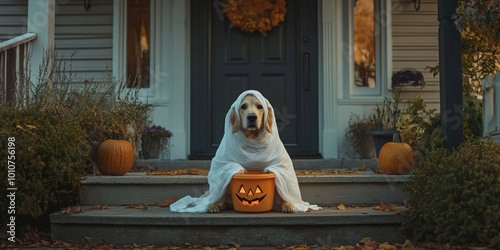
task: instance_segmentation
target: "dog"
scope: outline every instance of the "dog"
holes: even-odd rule
[[[267,112],[265,112],[264,104],[262,104],[253,94],[248,94],[243,99],[237,110],[236,109],[232,109],[230,117],[230,122],[233,134],[241,131],[246,139],[250,141],[254,141],[262,135],[262,133],[278,133],[278,131],[273,131],[273,111],[271,106],[267,104]],[[209,204],[205,210],[209,213],[217,213],[230,207],[228,202],[229,190],[228,186],[225,193],[217,202]],[[283,199],[276,190],[276,195],[281,205],[281,211],[284,213],[296,213],[296,208],[292,203]],[[265,119],[265,114],[267,113],[267,119]]]
[[[229,208],[230,191],[229,184],[234,175],[248,171],[261,171],[275,174],[276,199],[281,207],[277,208],[286,213],[302,212],[322,209],[316,205],[312,205],[302,200],[297,178],[293,167],[293,163],[280,138],[273,109],[269,101],[259,92],[255,90],[247,90],[240,94],[236,100],[231,106],[225,116],[224,133],[222,140],[212,161],[207,178],[209,186],[209,190],[199,197],[185,196],[170,205],[170,212],[189,212],[198,213],[203,212],[216,213]]]

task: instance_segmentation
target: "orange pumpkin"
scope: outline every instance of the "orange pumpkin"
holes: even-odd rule
[[[380,151],[378,159],[379,164],[380,168],[384,173],[391,174],[406,174],[412,171],[414,160],[414,151],[409,144],[401,142],[400,141],[398,132],[393,135],[393,142],[389,142],[383,145]]]
[[[112,139],[108,139],[101,143],[98,148],[96,158],[96,164],[99,170],[102,174],[109,175],[123,175],[131,170],[134,162],[134,150],[132,145],[129,141],[125,140]]]

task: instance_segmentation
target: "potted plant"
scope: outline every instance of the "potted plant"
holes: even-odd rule
[[[354,157],[364,159],[370,159],[375,157],[375,151],[373,147],[372,137],[366,134],[368,130],[374,129],[374,124],[368,119],[361,119],[358,115],[351,113],[348,125],[346,129],[344,139],[345,137],[346,146],[350,146],[351,150],[346,151],[349,157]]]
[[[422,73],[414,69],[403,69],[393,73],[392,79],[393,99],[385,98],[382,105],[377,105],[375,109],[375,113],[369,117],[369,121],[374,124],[375,128],[367,131],[367,135],[372,136],[374,142],[377,158],[379,155],[380,150],[384,144],[393,140],[393,134],[399,133],[397,129],[397,124],[401,115],[401,110],[399,106],[401,102],[401,88],[407,86],[423,86],[425,83]]]
[[[170,139],[173,135],[171,131],[159,125],[152,125],[147,127],[144,132],[142,136],[142,154],[144,159],[158,159],[160,156],[160,154],[165,148],[168,144]]]

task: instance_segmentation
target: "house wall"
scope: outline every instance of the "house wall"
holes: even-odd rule
[[[439,109],[439,77],[433,77],[431,73],[425,69],[428,66],[435,67],[438,62],[438,36],[437,1],[433,0],[422,0],[419,12],[414,9],[413,2],[408,3],[398,0],[392,0],[392,29],[393,33],[392,38],[393,47],[392,51],[393,57],[393,71],[397,71],[405,68],[414,68],[423,73],[426,83],[425,88],[407,88],[404,90],[406,98],[412,98],[419,92],[429,105],[435,108]]]
[[[409,1],[391,0],[391,24],[392,34],[390,37],[392,44],[392,59],[391,63],[392,71],[398,71],[405,68],[413,68],[423,73],[426,84],[423,88],[417,87],[407,87],[401,90],[404,104],[407,99],[414,98],[418,93],[424,99],[428,107],[439,110],[439,81],[438,77],[433,77],[431,73],[425,68],[428,66],[436,66],[438,62],[438,31],[437,8],[437,1],[429,0],[421,0],[420,10],[416,11],[413,5],[413,1]],[[386,86],[383,96],[376,98],[354,99],[344,99],[340,96],[337,103],[337,129],[338,155],[332,154],[327,152],[323,152],[324,157],[333,156],[333,158],[353,158],[357,157],[351,148],[347,146],[344,136],[351,114],[356,114],[361,118],[365,118],[371,115],[376,104],[379,104],[383,102],[384,97],[391,97],[390,82]],[[340,88],[343,83],[338,85]]]
[[[112,60],[113,34],[113,0],[107,0],[91,1],[92,5],[88,12],[85,9],[81,0],[66,0],[64,1],[56,1],[55,6],[55,47],[58,57],[65,62],[67,69],[76,74],[79,79],[86,80],[102,81],[106,79],[107,74],[111,75]],[[12,0],[2,0],[0,3],[0,42],[10,39],[27,32],[28,21],[27,17],[28,9],[28,1]],[[43,24],[44,17],[41,15],[34,20],[40,20]]]
[[[27,32],[27,20],[28,6],[27,1],[11,0],[2,0],[0,3],[0,42],[2,42],[13,38],[19,35],[23,34]]]
[[[182,0],[169,0],[156,2],[159,25],[155,31],[161,36],[155,37],[155,45],[157,49],[159,68],[155,69],[158,84],[148,100],[158,106],[152,118],[158,123],[175,131],[174,144],[172,155],[174,159],[185,159],[189,153],[189,76],[189,25],[189,6]],[[117,34],[117,24],[120,20],[117,7],[122,0],[105,0],[91,1],[92,7],[86,11],[81,0],[56,1],[55,20],[55,46],[59,55],[81,79],[105,80],[107,75],[120,76],[116,71],[120,54],[118,44],[123,42]],[[351,157],[349,148],[345,147],[344,135],[351,113],[366,117],[372,113],[375,105],[382,102],[384,97],[392,94],[386,85],[382,96],[373,98],[352,100],[344,99],[343,92],[344,81],[342,63],[342,11],[338,0],[322,0],[319,19],[320,27],[320,78],[321,95],[319,99],[320,105],[320,148],[324,158],[340,158]],[[412,98],[419,92],[430,108],[439,108],[439,89],[438,78],[434,78],[425,68],[436,65],[438,61],[438,36],[437,3],[433,0],[421,0],[421,9],[415,12],[412,1],[388,0],[391,4],[391,24],[392,34],[389,38],[393,48],[388,53],[391,58],[390,63],[393,72],[405,68],[414,68],[424,73],[426,84],[424,88],[407,88],[403,90],[403,97]],[[26,32],[27,22],[28,1],[10,0],[1,0],[0,5],[0,41],[6,40]]]
[[[81,0],[67,0],[65,1],[57,1],[55,20],[55,45],[58,56],[65,62],[66,66],[82,80],[104,81],[112,75],[113,45],[113,0],[108,0],[90,1],[91,5],[90,10],[86,11]]]

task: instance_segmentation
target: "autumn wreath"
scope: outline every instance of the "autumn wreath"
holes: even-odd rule
[[[285,20],[285,16],[287,11],[286,6],[286,0],[224,0],[224,11],[230,22],[231,27],[237,27],[244,31],[251,32],[258,31],[264,35],[270,30],[278,25]]]

